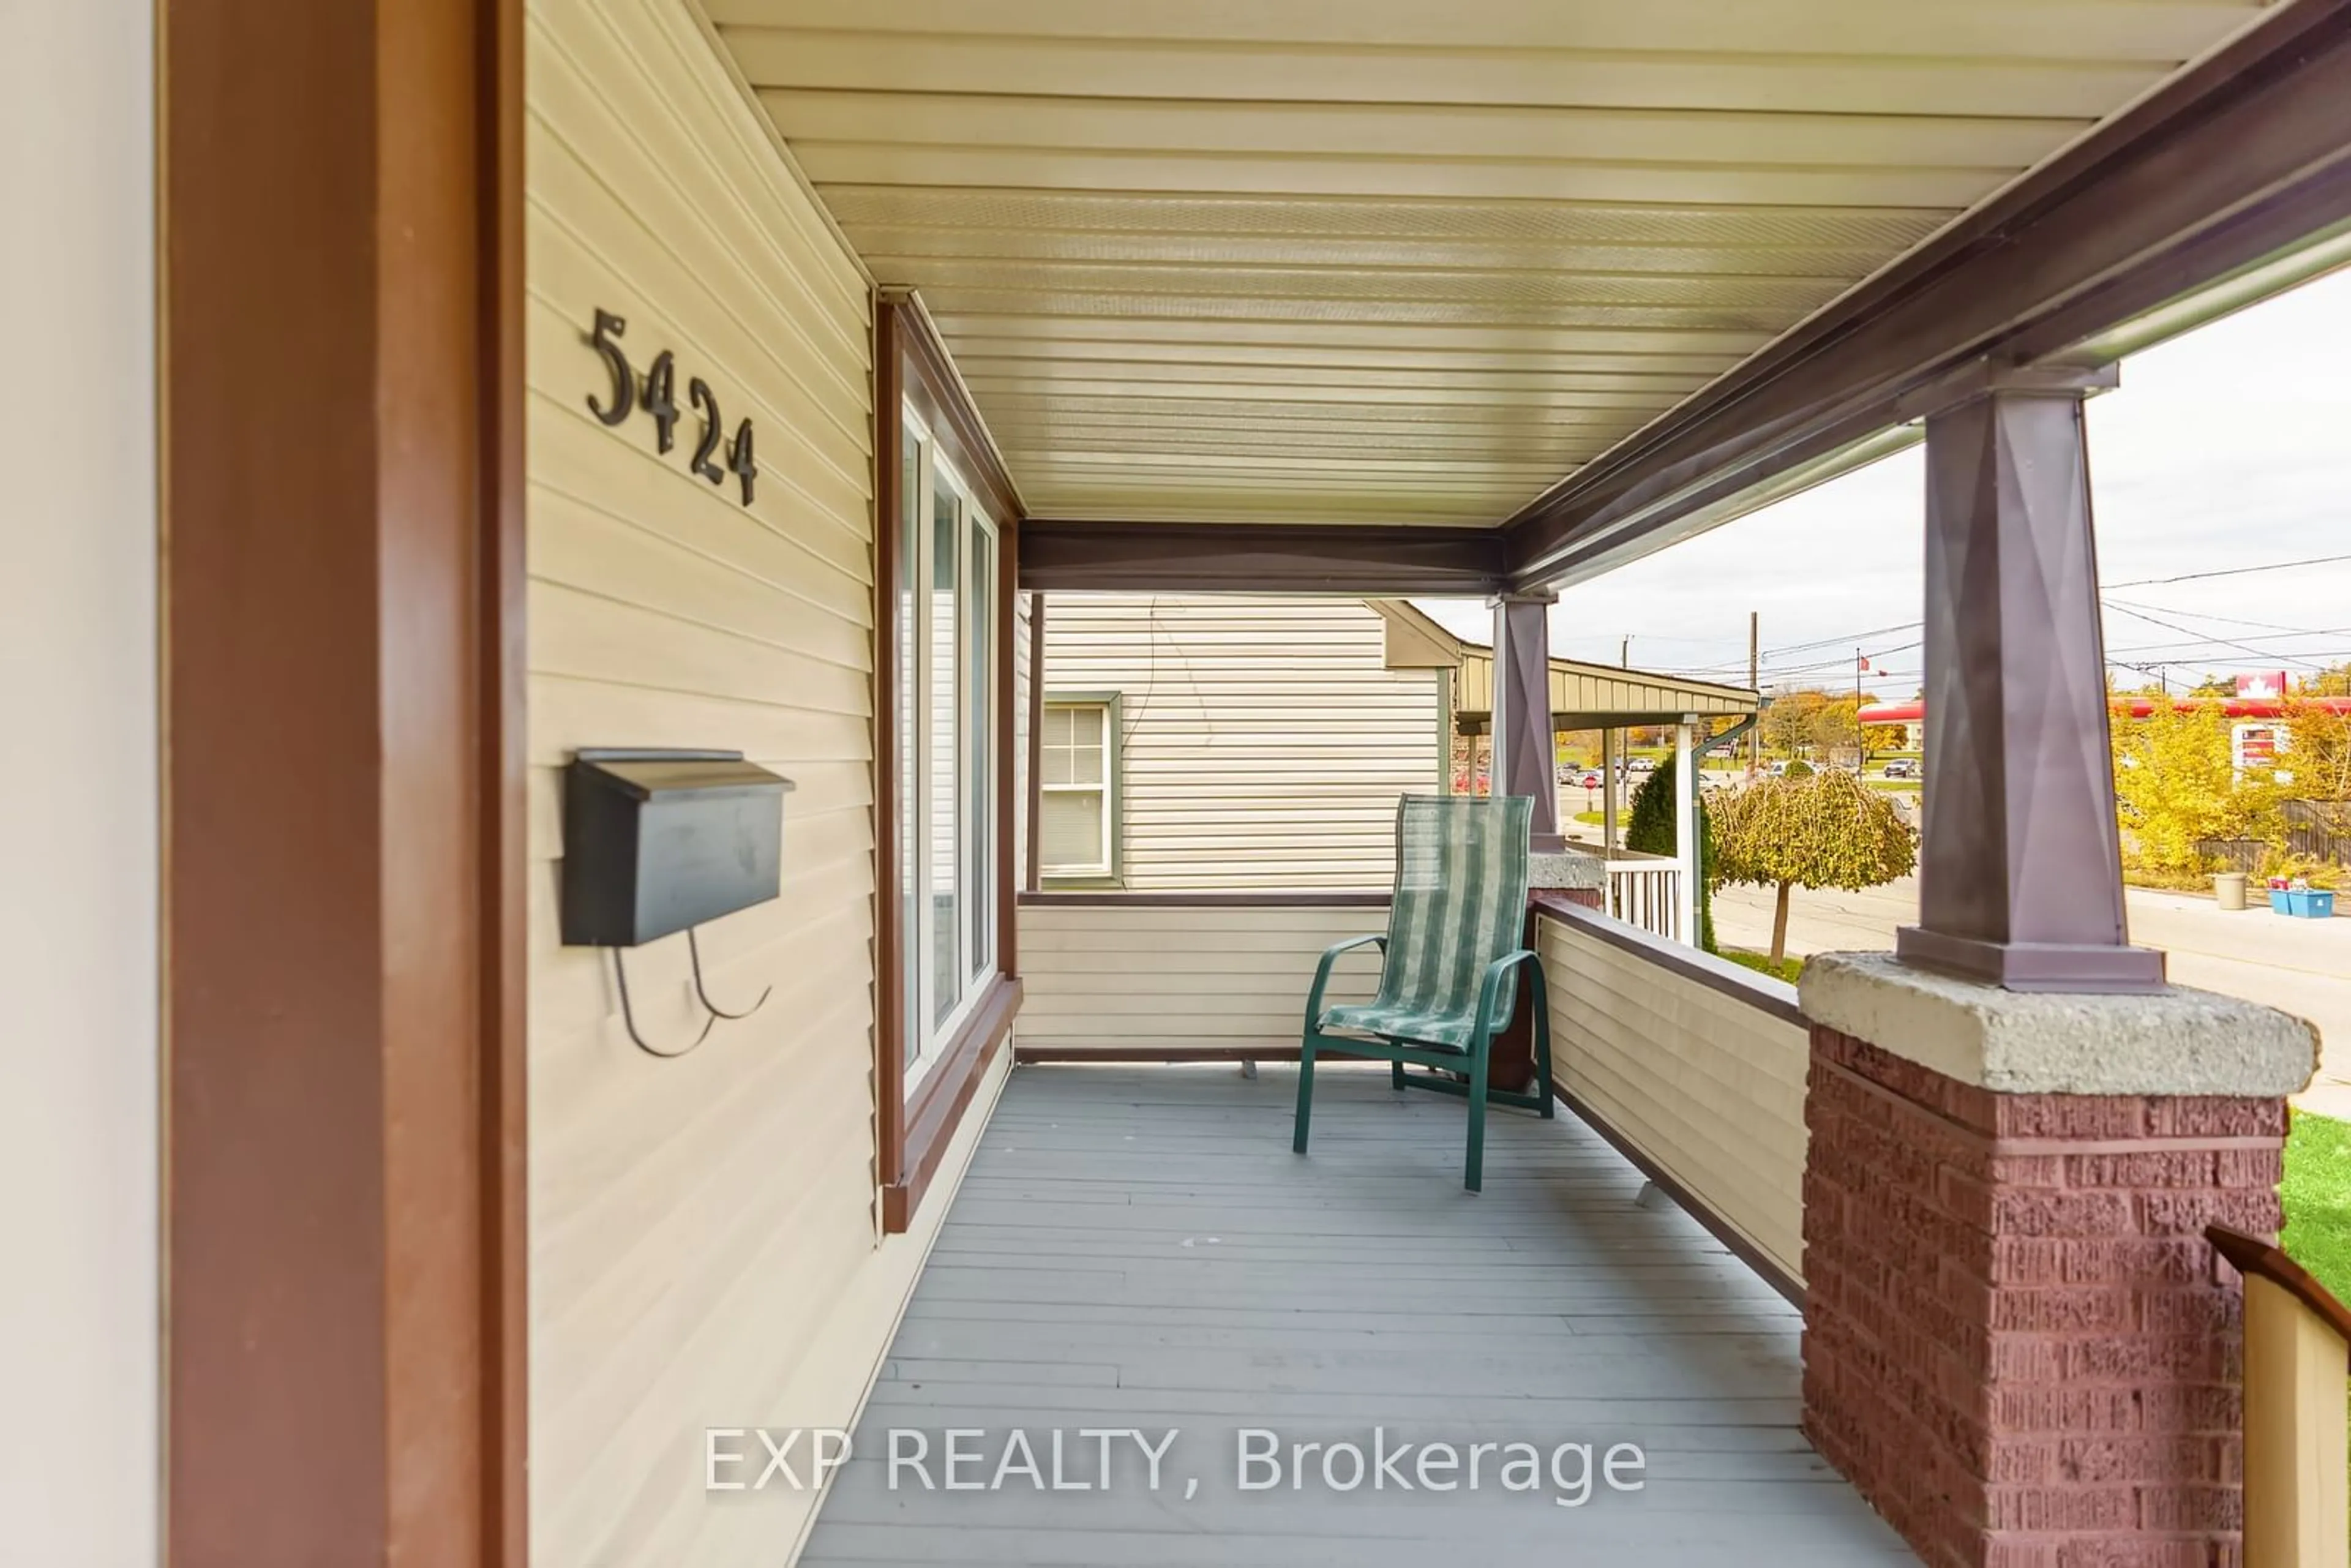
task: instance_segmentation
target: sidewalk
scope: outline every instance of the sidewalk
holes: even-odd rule
[[[2258,905],[2242,913],[2221,913],[2211,899],[2131,888],[2126,897],[2133,940],[2166,950],[2173,981],[2274,1006],[2311,1019],[2320,1030],[2323,1057],[2318,1081],[2295,1103],[2321,1114],[2351,1122],[2351,917],[2322,921],[2286,919]],[[1915,878],[1861,893],[1793,891],[1787,948],[1799,955],[1828,950],[1888,950],[1896,926],[1917,918]],[[1725,946],[1763,950],[1769,947],[1773,900],[1771,890],[1725,886],[1714,897],[1717,938]]]

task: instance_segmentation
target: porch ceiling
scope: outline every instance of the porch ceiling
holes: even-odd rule
[[[1494,524],[2264,12],[2258,0],[1660,0],[1638,5],[1569,0],[706,0],[722,39],[877,281],[920,288],[1036,517],[1146,520]]]

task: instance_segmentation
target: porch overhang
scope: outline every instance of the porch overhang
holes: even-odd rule
[[[1554,733],[1679,724],[1694,716],[1704,726],[1719,719],[1750,720],[1761,709],[1760,692],[1657,672],[1547,656],[1550,723]],[[1490,647],[1454,635],[1409,602],[1374,600],[1371,605],[1388,622],[1387,657],[1390,667],[1446,667],[1457,673],[1451,719],[1458,734],[1484,734],[1492,720],[1495,654]]]
[[[845,0],[707,0],[714,33],[879,283],[921,293],[1019,485],[1038,547],[1020,563],[1025,588],[1485,594],[1586,579],[1907,444],[1945,388],[1977,366],[2099,364],[2351,256],[2351,157],[2339,118],[2351,95],[2351,0],[2215,0],[1883,9],[1800,0],[1729,10],[1682,0],[1641,9],[1480,4],[1437,18],[1398,0],[1337,11],[1289,0],[1242,9],[1001,0],[872,8]]]

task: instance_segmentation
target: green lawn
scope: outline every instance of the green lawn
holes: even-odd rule
[[[2294,1115],[2286,1151],[2284,1181],[2282,1189],[2287,1221],[2280,1239],[2285,1250],[2338,1296],[2351,1301],[2351,1124],[2306,1113]]]
[[[1727,948],[1720,950],[1719,956],[1741,966],[1782,979],[1792,984],[1798,979],[1803,966],[1803,957],[1792,956],[1774,961],[1765,953]]]
[[[2287,1218],[2280,1239],[2283,1249],[2337,1296],[2351,1301],[2351,1124],[2306,1113],[2294,1116],[2285,1155],[2284,1178],[2281,1189]]]

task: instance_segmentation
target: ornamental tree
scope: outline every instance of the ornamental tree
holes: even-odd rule
[[[1890,800],[1844,770],[1829,769],[1804,775],[1759,779],[1718,802],[1713,825],[1717,875],[1723,881],[1777,887],[1771,957],[1783,959],[1792,887],[1834,887],[1855,892],[1907,875],[1917,864],[1914,834]]]

